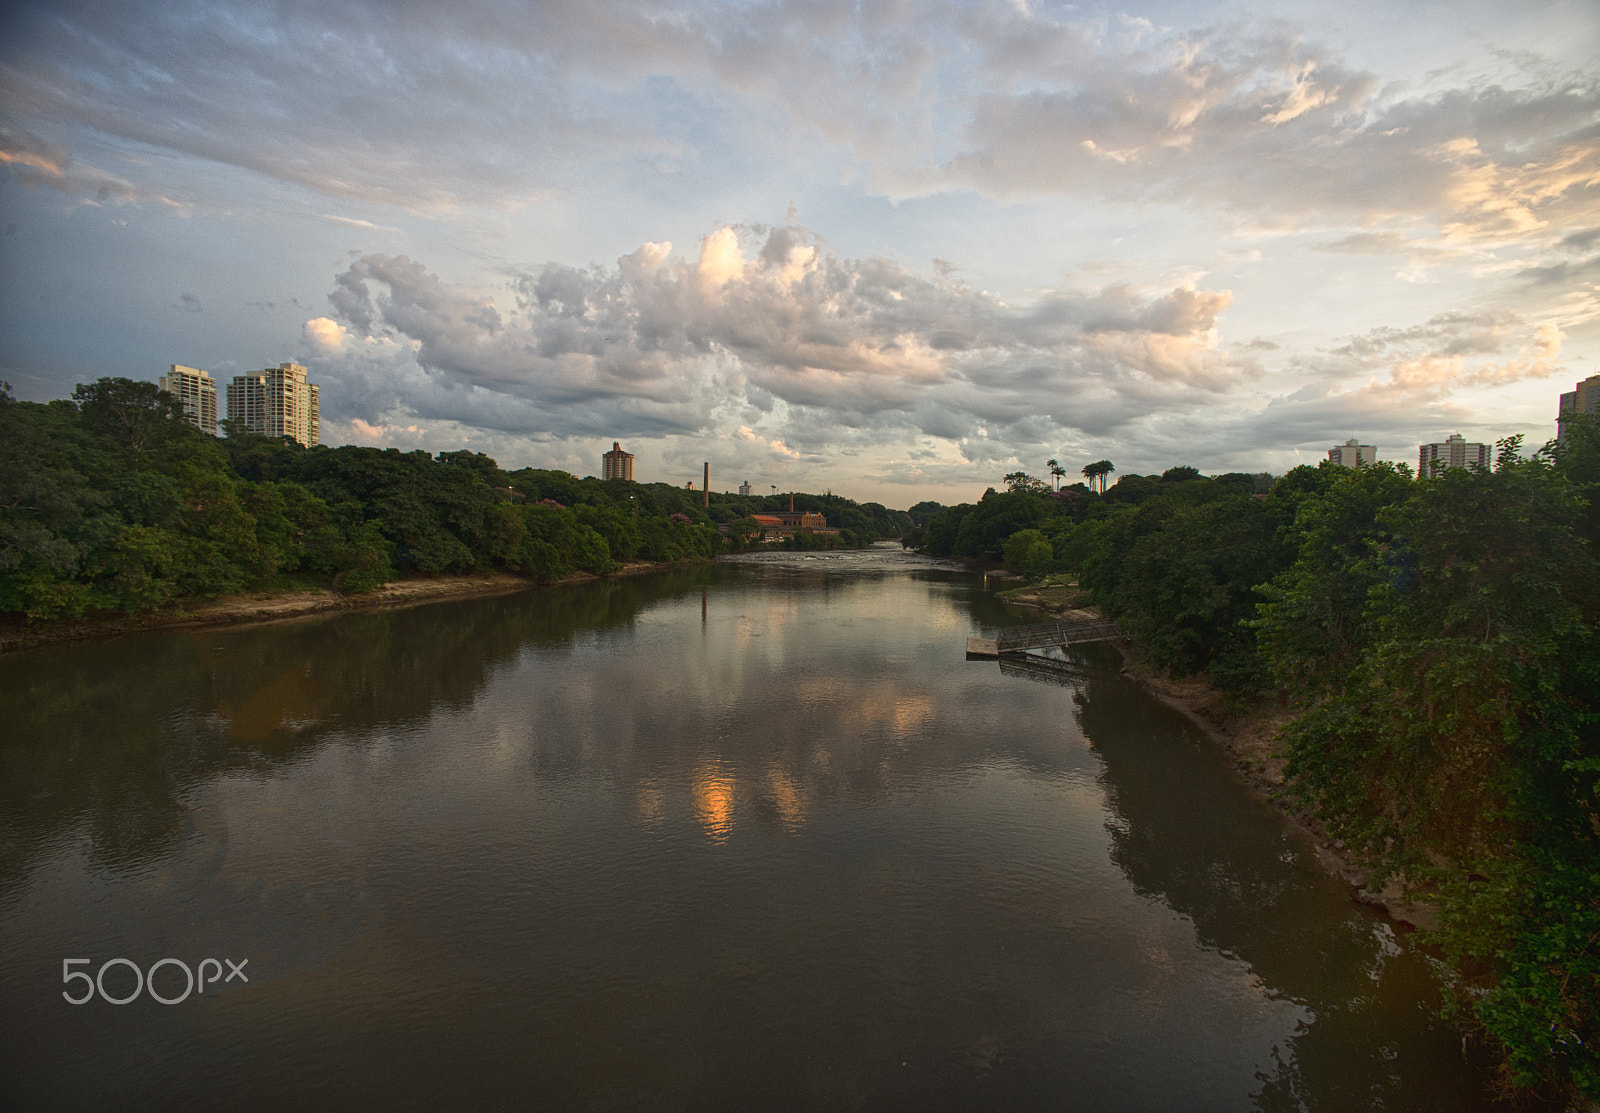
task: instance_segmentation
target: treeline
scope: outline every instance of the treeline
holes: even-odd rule
[[[1083,591],[1161,666],[1177,674],[1203,673],[1242,700],[1286,698],[1296,715],[1283,735],[1290,792],[1382,882],[1393,877],[1440,909],[1439,943],[1459,974],[1458,1002],[1503,1049],[1510,1083],[1556,1096],[1600,1097],[1600,571],[1600,425],[1590,422],[1528,457],[1515,439],[1502,443],[1494,469],[1453,469],[1418,479],[1403,465],[1297,467],[1258,495],[1259,476],[1202,477],[1192,467],[1123,480],[1100,496],[1081,484],[1053,494],[1038,481],[935,512],[911,539],[930,553],[996,560],[1030,577],[1075,572]]]
[[[599,480],[534,469],[506,472],[484,454],[315,446],[240,432],[214,439],[183,421],[176,401],[149,382],[104,378],[48,404],[19,402],[0,388],[0,611],[48,621],[99,611],[139,612],[177,599],[311,583],[357,593],[409,574],[446,574],[499,569],[546,581],[580,571],[602,574],[636,558],[662,562],[702,558],[761,541],[760,534],[717,528],[779,506],[781,499],[714,495],[708,511],[699,493],[667,485]],[[831,494],[794,496],[797,508],[821,510],[842,533],[826,540],[802,536],[793,545],[859,545],[909,529],[910,519],[875,504],[859,505]]]

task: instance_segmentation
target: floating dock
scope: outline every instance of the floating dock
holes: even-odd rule
[[[1070,612],[1048,623],[1009,627],[1000,631],[994,640],[969,635],[966,646],[966,657],[970,660],[999,659],[1002,655],[1024,653],[1029,649],[1070,646],[1090,642],[1121,640],[1123,636],[1110,621],[1096,614],[1078,611]]]

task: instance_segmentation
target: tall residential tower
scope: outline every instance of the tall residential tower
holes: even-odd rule
[[[602,480],[616,479],[633,480],[633,468],[634,456],[621,450],[619,442],[614,441],[612,450],[603,454]]]
[[[227,416],[246,430],[268,436],[287,436],[308,447],[320,443],[319,386],[307,382],[307,368],[298,364],[284,363],[256,374],[235,376],[228,389]]]
[[[217,383],[206,371],[173,363],[168,374],[160,377],[159,384],[160,389],[176,397],[180,402],[185,420],[211,436],[217,435]]]
[[[1558,439],[1565,440],[1567,436],[1567,420],[1571,415],[1580,414],[1600,415],[1600,375],[1594,375],[1576,384],[1574,392],[1561,393],[1558,418]]]

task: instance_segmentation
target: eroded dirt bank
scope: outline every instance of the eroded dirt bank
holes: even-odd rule
[[[106,614],[79,620],[42,624],[7,618],[0,625],[0,653],[49,644],[112,636],[139,631],[268,622],[334,611],[401,606],[447,598],[462,598],[506,593],[595,580],[602,577],[582,572],[545,584],[507,573],[486,573],[451,576],[407,578],[370,592],[347,595],[328,588],[286,592],[250,592],[204,600],[188,600],[138,615]],[[668,566],[649,562],[631,562],[609,576],[621,576],[653,571]]]

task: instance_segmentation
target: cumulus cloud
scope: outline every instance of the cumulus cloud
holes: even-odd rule
[[[608,268],[555,264],[520,274],[495,293],[445,283],[422,262],[402,256],[362,255],[335,278],[330,316],[306,323],[306,337],[327,376],[350,379],[358,395],[385,396],[364,383],[384,364],[405,368],[394,386],[414,411],[540,437],[692,434],[725,437],[731,447],[794,460],[928,435],[959,443],[969,459],[1010,453],[1018,440],[1044,440],[1068,430],[1115,428],[1151,402],[1224,395],[1254,374],[1256,366],[1223,350],[1218,322],[1232,295],[1185,285],[1158,291],[1117,285],[1094,291],[1056,290],[1028,305],[1012,305],[937,274],[930,277],[886,259],[841,259],[804,227],[723,226],[706,236],[691,257],[664,243],[646,243]]]
[[[348,333],[344,326],[330,318],[323,316],[306,321],[303,329],[305,341],[316,350],[326,353],[334,353],[343,349]]]

